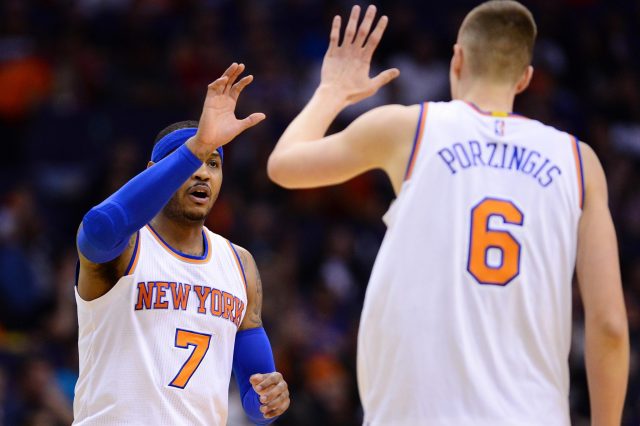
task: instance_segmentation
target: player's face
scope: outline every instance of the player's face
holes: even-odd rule
[[[171,218],[182,221],[197,222],[203,222],[206,218],[211,210],[218,196],[222,181],[221,159],[216,151],[176,192],[166,205],[164,209],[165,214]]]

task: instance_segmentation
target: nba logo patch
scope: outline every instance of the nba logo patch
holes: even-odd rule
[[[494,124],[494,131],[497,136],[504,136],[505,127],[505,123],[504,120],[496,120]]]

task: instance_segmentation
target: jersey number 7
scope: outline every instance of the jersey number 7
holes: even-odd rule
[[[522,226],[524,217],[522,211],[511,201],[494,198],[486,198],[471,209],[471,218],[469,252],[467,270],[480,284],[505,286],[519,274],[521,245],[509,231],[490,229],[489,222],[492,217],[500,217],[505,224]],[[488,260],[490,248],[500,250],[501,258],[499,265],[490,265]]]
[[[191,346],[195,347],[192,352],[178,373],[168,386],[184,389],[192,376],[200,364],[205,355],[208,350],[211,338],[211,335],[180,329],[176,329],[175,347],[187,349]]]

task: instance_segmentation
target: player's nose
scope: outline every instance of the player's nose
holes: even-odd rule
[[[207,166],[203,163],[200,167],[200,168],[195,171],[193,175],[193,178],[200,180],[206,181],[210,179],[210,175]]]

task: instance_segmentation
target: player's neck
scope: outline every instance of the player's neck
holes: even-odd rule
[[[153,228],[162,238],[168,244],[173,248],[183,253],[198,256],[203,254],[203,236],[202,238],[203,223],[199,222],[182,222],[174,220],[168,217],[161,213],[154,217],[150,223]]]
[[[515,96],[515,92],[513,87],[502,85],[494,85],[483,82],[478,82],[470,85],[459,97],[459,99],[475,104],[480,109],[489,112],[512,112]]]

